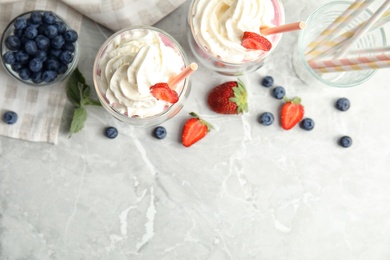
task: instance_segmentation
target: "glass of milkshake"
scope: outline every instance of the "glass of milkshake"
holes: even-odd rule
[[[117,32],[107,39],[98,52],[93,69],[93,81],[99,99],[105,109],[113,116],[121,121],[137,126],[151,126],[160,124],[177,114],[181,110],[190,91],[190,86],[188,77],[178,81],[173,79],[189,66],[188,59],[182,48],[175,39],[165,32],[157,28],[144,26],[124,29]],[[169,86],[168,90],[159,90],[161,85]],[[163,96],[169,91],[169,97],[174,96],[175,100]],[[159,92],[156,96],[154,91]]]
[[[188,21],[189,28],[188,33],[188,39],[191,50],[200,63],[207,68],[222,74],[231,75],[240,75],[256,71],[263,66],[265,59],[277,46],[281,38],[282,34],[272,34],[264,36],[273,46],[268,50],[258,50],[245,48],[242,44],[242,39],[245,32],[252,32],[261,35],[260,29],[283,25],[285,19],[283,6],[279,0],[193,0],[189,8]]]

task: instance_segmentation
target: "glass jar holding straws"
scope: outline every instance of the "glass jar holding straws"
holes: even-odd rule
[[[344,1],[335,1],[322,6],[313,12],[306,21],[306,29],[300,32],[298,43],[297,47],[293,56],[293,65],[296,73],[300,79],[309,84],[327,85],[337,87],[350,87],[358,85],[366,81],[373,76],[377,69],[390,67],[390,49],[387,45],[385,31],[383,26],[390,18],[390,12],[388,9],[390,5],[390,1],[386,1],[373,13],[367,8],[374,0],[358,0],[352,3]]]

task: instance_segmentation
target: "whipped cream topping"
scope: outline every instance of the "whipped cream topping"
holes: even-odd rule
[[[272,22],[275,17],[273,3],[269,0],[199,0],[194,5],[192,11],[193,18],[192,23],[194,33],[200,44],[203,44],[206,49],[220,60],[233,63],[239,63],[255,59],[262,55],[264,52],[260,50],[249,50],[241,46],[241,40],[245,31],[254,32],[260,34],[260,26],[273,26]]]
[[[161,113],[172,104],[162,100],[158,100],[150,94],[150,87],[155,84],[162,82],[167,82],[172,77],[178,74],[183,69],[184,65],[183,59],[177,51],[171,47],[172,43],[167,43],[167,37],[158,32],[147,29],[136,29],[118,34],[108,45],[102,58],[100,63],[102,84],[105,88],[105,96],[111,106],[121,113],[130,117],[136,116],[141,118],[155,115]],[[176,88],[182,88],[179,83]],[[179,94],[181,89],[175,89]]]

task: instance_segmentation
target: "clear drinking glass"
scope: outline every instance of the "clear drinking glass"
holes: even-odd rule
[[[298,77],[307,84],[312,84],[336,87],[344,88],[358,85],[366,81],[373,76],[376,70],[360,70],[340,72],[318,73],[310,67],[305,56],[308,50],[307,45],[317,38],[321,32],[327,28],[330,24],[350,6],[351,2],[343,1],[334,1],[320,7],[310,14],[306,21],[306,28],[300,32],[298,42],[293,57],[293,67]],[[349,48],[356,53],[360,50],[371,48],[382,47],[386,46],[386,37],[384,28],[375,29],[364,35]],[[368,19],[372,16],[372,12],[366,9],[352,21],[345,24],[345,28],[340,34],[350,30]],[[328,57],[320,57],[323,59],[332,59],[332,56]],[[356,57],[362,54],[355,54]]]
[[[190,48],[197,59],[206,68],[221,74],[230,75],[240,75],[256,71],[264,65],[264,62],[267,57],[277,46],[281,38],[282,34],[274,34],[267,36],[267,39],[271,41],[272,45],[272,49],[267,52],[262,52],[252,59],[244,59],[234,62],[223,60],[222,58],[211,52],[209,46],[204,42],[201,39],[198,35],[198,29],[193,20],[196,19],[200,12],[197,12],[198,4],[209,4],[209,0],[193,0],[190,6],[188,16],[188,27],[187,34]],[[278,0],[262,0],[264,3],[265,12],[264,13],[264,19],[276,26],[283,25],[285,17],[282,3]],[[230,47],[224,46],[227,50]]]
[[[190,82],[188,77],[177,85],[176,89],[180,99],[175,103],[164,109],[164,111],[148,116],[129,115],[125,112],[118,110],[115,104],[111,103],[107,97],[107,90],[110,86],[104,79],[105,67],[103,67],[102,60],[106,58],[108,50],[119,42],[121,38],[137,35],[141,38],[149,31],[156,33],[165,47],[171,48],[175,52],[171,55],[177,55],[181,61],[182,70],[189,65],[188,59],[183,49],[175,39],[167,33],[155,27],[143,26],[138,27],[126,28],[115,33],[104,42],[99,50],[95,59],[93,70],[93,79],[95,88],[99,99],[103,106],[112,116],[121,121],[136,126],[141,126],[145,127],[157,125],[173,117],[180,111],[189,95],[190,91]],[[137,43],[137,48],[143,48],[142,43]],[[120,53],[120,56],[125,56],[127,53]],[[133,74],[138,72],[129,72]],[[145,75],[139,75],[142,77]]]

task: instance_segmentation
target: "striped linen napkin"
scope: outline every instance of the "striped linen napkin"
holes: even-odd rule
[[[0,32],[3,32],[7,24],[15,17],[24,12],[32,10],[50,10],[58,14],[68,22],[75,31],[80,31],[83,14],[96,22],[114,31],[134,25],[152,25],[182,4],[186,0],[146,0],[138,1],[118,0],[114,1],[96,0],[0,0]],[[46,87],[39,88],[22,84],[9,76],[0,65],[0,112],[1,118],[6,111],[15,111],[18,115],[18,121],[11,126],[0,121],[0,135],[24,140],[57,144],[61,119],[67,99],[66,94],[66,81]],[[80,52],[80,59],[84,52]]]

